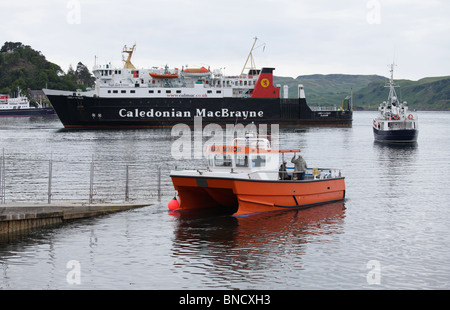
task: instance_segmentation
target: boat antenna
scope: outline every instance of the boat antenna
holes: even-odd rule
[[[127,49],[127,48],[126,44],[123,49],[122,53],[127,53],[128,55],[126,61],[122,55],[122,60],[125,64],[124,63],[124,68],[131,69],[135,69],[135,67],[131,62],[131,58],[133,53],[135,49],[136,44],[134,44],[131,49]]]
[[[254,40],[254,42],[247,58],[243,68],[241,72],[241,76],[246,68],[248,62],[250,59],[250,67],[246,69],[255,70],[256,70],[256,67],[252,53],[255,48],[255,45],[258,38],[255,35]],[[264,46],[265,49],[265,43],[264,43],[256,48],[263,46]]]
[[[393,62],[390,66],[390,76],[389,85],[384,86],[390,88],[390,91],[388,97],[388,104],[392,104],[392,102],[394,98],[398,101],[398,99],[395,91],[395,87],[399,87],[399,86],[394,84],[393,74],[394,70],[395,63]]]

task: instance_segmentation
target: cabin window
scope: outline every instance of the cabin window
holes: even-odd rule
[[[212,90],[208,90],[207,93],[210,94],[212,93]]]
[[[108,90],[108,93],[111,93],[111,90]]]
[[[238,154],[237,154],[235,158],[236,167],[248,167],[248,155]]]
[[[113,90],[113,93],[118,93],[118,90]]]
[[[171,90],[166,90],[166,93],[169,94],[171,93]]]
[[[150,93],[154,93],[154,91],[152,90],[147,91]]]
[[[176,90],[176,93],[179,94],[181,93],[181,90]]]
[[[135,93],[135,90],[130,90],[130,93]]]
[[[216,154],[214,157],[214,166],[219,167],[231,167],[232,165],[232,159],[230,154]]]
[[[126,93],[126,90],[121,90],[121,93]]]
[[[216,91],[217,94],[221,94],[221,91],[219,90]]]

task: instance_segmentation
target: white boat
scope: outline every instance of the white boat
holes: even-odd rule
[[[407,101],[401,102],[398,98],[395,89],[396,86],[393,79],[393,72],[394,64],[392,64],[390,72],[391,74],[389,83],[386,87],[390,88],[388,100],[381,103],[378,109],[379,114],[373,121],[372,125],[375,141],[390,143],[413,143],[417,141],[418,133],[418,119],[416,115],[408,111]]]
[[[45,107],[41,105],[43,104],[38,104],[36,107],[31,105],[29,100],[26,96],[22,94],[18,87],[17,97],[11,97],[7,94],[0,94],[0,116],[41,116],[56,115],[55,110],[51,107]]]

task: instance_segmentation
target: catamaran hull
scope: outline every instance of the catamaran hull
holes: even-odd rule
[[[205,177],[191,177],[171,175],[172,181],[180,199],[180,205],[179,210],[218,209],[239,216],[244,216],[256,213],[282,210],[298,208],[305,208],[320,204],[343,200],[345,197],[345,181],[343,177],[328,179],[297,181],[252,180]]]

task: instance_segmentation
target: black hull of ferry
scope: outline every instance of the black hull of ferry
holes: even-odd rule
[[[18,109],[0,110],[0,117],[8,116],[12,117],[29,116],[56,116],[56,114],[55,110],[51,107],[44,107],[42,108],[36,108],[22,109]]]
[[[194,125],[194,116],[202,116],[202,126],[212,123],[221,125],[230,124],[248,124],[253,122],[257,124],[278,124],[283,127],[290,126],[317,126],[352,127],[352,111],[312,111],[307,104],[305,99],[226,98],[110,98],[58,95],[47,95],[65,128],[148,128],[169,127],[178,124]]]
[[[373,127],[374,138],[376,142],[389,143],[413,143],[417,142],[418,133],[418,129],[389,130],[391,131],[379,130]]]

